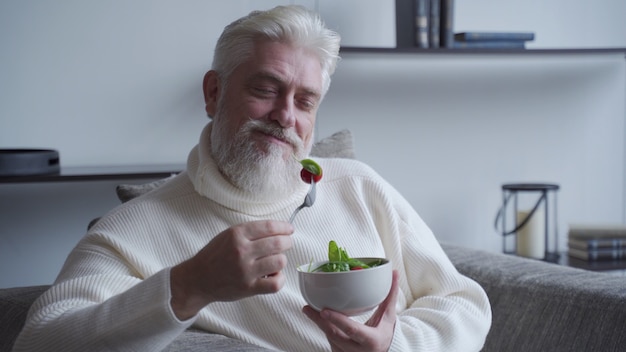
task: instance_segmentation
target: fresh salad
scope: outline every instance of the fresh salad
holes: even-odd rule
[[[366,263],[360,260],[354,258],[350,258],[345,249],[341,247],[339,247],[335,241],[331,240],[329,243],[328,258],[328,262],[319,266],[316,268],[309,267],[309,272],[341,272],[359,270],[367,269],[381,265],[383,263],[382,259],[376,259],[370,262]]]

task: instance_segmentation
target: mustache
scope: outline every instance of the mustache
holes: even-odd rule
[[[249,120],[243,127],[249,132],[258,131],[269,135],[273,137],[281,140],[291,145],[295,150],[299,150],[303,148],[303,142],[296,133],[292,130],[287,130],[275,124],[266,122],[259,120]]]

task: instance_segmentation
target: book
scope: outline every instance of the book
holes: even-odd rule
[[[588,239],[580,238],[568,238],[568,247],[583,250],[607,249],[614,248],[612,249],[626,248],[626,238],[592,238]]]
[[[593,271],[599,271],[608,273],[613,272],[623,275],[624,271],[626,268],[626,260],[599,260],[591,261],[574,257],[572,256],[566,255],[563,259],[567,266]]]
[[[568,238],[588,239],[611,238],[611,239],[618,238],[626,238],[626,225],[617,224],[611,225],[581,225],[573,224],[575,225],[570,225],[568,233]]]
[[[602,261],[619,260],[626,259],[626,248],[613,248],[597,249],[583,250],[569,247],[568,250],[568,255],[572,257],[589,261]]]
[[[440,48],[440,0],[430,0],[429,34],[429,48]]]
[[[485,41],[467,42],[463,42],[455,41],[452,48],[466,48],[499,49],[525,49],[525,41]]]
[[[453,29],[454,25],[454,0],[440,0],[440,24],[439,22],[440,30],[440,47],[445,48],[454,48],[454,33]]]
[[[483,32],[477,31],[475,32],[462,32],[454,34],[454,40],[457,41],[467,42],[480,41],[533,41],[535,36],[534,32]]]
[[[415,22],[415,45],[419,48],[429,48],[429,10],[430,0],[414,0]]]

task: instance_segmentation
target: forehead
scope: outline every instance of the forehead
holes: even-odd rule
[[[255,44],[253,52],[249,60],[245,61],[237,70],[241,74],[246,81],[258,77],[271,77],[278,80],[282,83],[292,85],[319,93],[321,93],[322,85],[322,70],[320,62],[317,56],[312,52],[300,47],[296,47],[280,42],[261,41]]]

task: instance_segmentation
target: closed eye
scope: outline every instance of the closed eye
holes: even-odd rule
[[[273,75],[268,73],[261,72],[254,75],[249,79],[247,84],[248,88],[253,95],[264,98],[265,97],[272,97],[279,94],[279,89],[281,82],[279,78]]]
[[[305,92],[296,97],[297,104],[299,105],[299,108],[305,111],[311,111],[316,108],[319,103],[319,95],[315,93],[307,92]]]
[[[316,102],[313,101],[309,99],[302,99],[298,100],[298,102],[299,108],[305,111],[309,111],[313,110],[316,106]]]
[[[277,95],[278,91],[277,89],[271,87],[257,86],[251,88],[252,93],[257,96],[262,97],[272,97]]]

